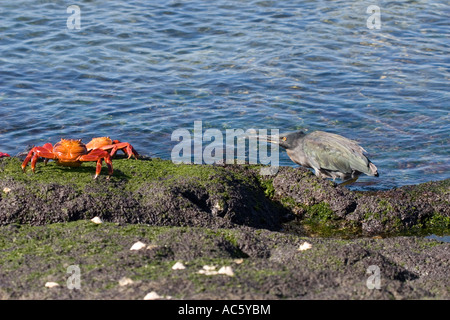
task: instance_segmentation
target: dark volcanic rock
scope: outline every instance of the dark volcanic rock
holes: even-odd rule
[[[108,181],[103,172],[96,181],[92,179],[94,164],[87,164],[79,168],[60,168],[51,163],[44,167],[40,162],[35,174],[22,174],[18,159],[0,159],[0,299],[141,299],[151,291],[178,299],[450,299],[448,273],[450,244],[417,237],[366,238],[372,234],[389,234],[437,226],[447,234],[450,226],[449,180],[376,192],[353,192],[330,181],[319,179],[303,168],[281,168],[275,176],[258,176],[259,166],[208,166],[178,165],[162,160],[114,160],[114,175]],[[69,290],[65,285],[69,265],[78,265],[82,273],[82,290]],[[219,275],[208,276],[198,272],[204,265],[232,267],[235,276]],[[330,238],[306,237],[308,224],[328,227]],[[366,285],[373,269],[379,270],[381,284],[379,289],[371,289]],[[348,237],[354,228],[365,234],[365,238],[337,239],[337,234]],[[145,242],[146,248],[136,252],[129,249],[137,241]],[[57,281],[61,286],[50,289],[44,287],[46,281]],[[100,216],[106,222],[98,225],[85,220]],[[185,270],[171,270],[176,261],[184,262]],[[312,245],[311,249],[300,251],[299,247],[306,241]],[[124,277],[132,279],[132,283],[124,286],[118,283]]]
[[[93,224],[87,220],[68,223],[33,227],[13,225],[0,227],[3,243],[0,258],[0,299],[143,299],[147,293],[154,291],[161,296],[169,296],[173,299],[422,299],[449,299],[448,267],[450,262],[450,244],[416,237],[398,237],[383,239],[360,239],[348,240],[309,238],[239,226],[232,229],[214,229],[191,227],[159,227],[140,225]],[[69,290],[65,284],[68,278],[67,269],[70,264],[79,266],[82,280],[80,290]],[[232,268],[234,276],[220,275],[207,275],[199,273],[205,265],[214,266],[216,271],[225,265]],[[139,251],[129,251],[131,245],[138,240],[149,246]],[[52,289],[44,288],[46,281],[58,282],[60,286]],[[176,261],[184,263],[185,270],[171,270]],[[306,241],[311,244],[311,249],[301,251],[297,249]],[[120,285],[119,281],[125,277],[133,281],[127,285]],[[370,287],[374,282],[372,277],[379,279],[379,288]]]
[[[370,233],[377,233],[403,231],[424,225],[430,220],[438,217],[442,220],[444,228],[449,228],[450,214],[450,180],[446,180],[439,182],[431,182],[416,186],[408,186],[387,191],[380,191],[373,193],[361,193],[358,199],[358,205],[352,217],[361,222],[364,230]]]
[[[161,226],[199,226],[211,228],[230,228],[241,225],[272,230],[294,230],[284,223],[296,217],[297,221],[337,230],[370,234],[391,234],[435,228],[447,231],[450,227],[450,179],[442,181],[384,191],[368,192],[355,192],[328,180],[317,178],[308,169],[283,167],[274,176],[259,176],[259,167],[244,165],[220,166],[176,165],[171,162],[158,159],[134,160],[114,159],[114,175],[108,181],[103,174],[96,180],[92,180],[93,167],[61,168],[51,163],[45,166],[39,162],[36,174],[23,174],[20,169],[20,162],[13,158],[0,159],[0,190],[11,190],[0,192],[0,225],[15,223],[28,223],[34,225],[43,225],[48,223],[74,221],[98,216],[106,221],[124,223],[140,223]]]
[[[450,179],[437,182],[431,182],[415,186],[408,186],[387,191],[367,192],[353,192],[330,181],[316,178],[310,171],[303,168],[280,168],[279,172],[273,179],[273,186],[275,190],[274,198],[284,204],[301,217],[306,218],[314,218],[315,214],[320,222],[340,227],[346,226],[350,223],[358,226],[367,234],[395,233],[421,229],[425,227],[436,227],[446,230],[450,229]]]
[[[139,184],[132,184],[133,180],[117,179],[95,181],[90,179],[80,186],[72,183],[44,182],[32,179],[25,181],[27,176],[23,175],[18,179],[7,177],[0,180],[0,190],[7,188],[12,191],[2,193],[0,200],[0,225],[15,223],[28,223],[34,225],[43,225],[48,223],[72,221],[82,219],[87,219],[97,216],[106,221],[124,223],[141,223],[154,225],[221,227],[231,228],[236,225],[243,225],[274,230],[280,228],[283,209],[275,204],[265,196],[264,191],[258,184],[257,177],[253,171],[245,170],[236,174],[233,170],[216,167],[208,167],[209,173],[204,177],[196,177],[182,174],[168,178],[139,180]],[[31,178],[40,178],[38,173]]]
[[[275,192],[276,197],[281,199],[286,197],[292,199],[297,203],[306,206],[312,206],[324,202],[329,204],[330,208],[337,217],[343,218],[349,213],[353,212],[356,207],[356,200],[354,194],[343,186],[339,186],[331,181],[317,178],[308,170],[304,168],[280,168],[279,172],[273,180],[273,185],[276,191]]]

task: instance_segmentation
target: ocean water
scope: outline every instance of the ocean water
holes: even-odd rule
[[[31,145],[57,142],[62,138],[81,138],[87,143],[92,137],[107,136],[131,143],[140,154],[168,159],[176,142],[171,141],[172,131],[179,129],[193,130],[194,121],[202,121],[203,129],[277,129],[281,132],[325,130],[359,141],[379,169],[380,177],[360,177],[359,188],[383,189],[450,178],[450,121],[449,116],[450,54],[450,7],[447,1],[299,1],[202,0],[186,1],[153,0],[149,1],[43,1],[5,0],[0,5],[0,151],[16,155]],[[371,4],[379,6],[379,29],[370,29],[367,22],[373,14],[366,11]],[[73,11],[66,11],[73,3],[80,8],[80,29],[74,29]],[[294,166],[284,151],[280,151],[280,165]]]

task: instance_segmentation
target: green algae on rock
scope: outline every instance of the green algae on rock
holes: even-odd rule
[[[172,227],[109,223],[95,224],[89,221],[75,221],[37,226],[12,224],[0,227],[0,299],[143,299],[148,292],[154,291],[163,296],[170,296],[174,299],[449,299],[448,280],[448,271],[450,244],[418,237],[397,237],[382,239],[355,239],[351,240],[310,238],[266,230],[239,226],[232,229],[212,229],[200,227]],[[382,286],[378,291],[367,287],[368,267],[374,265],[380,267]],[[80,290],[70,290],[66,284],[70,274],[66,272],[70,266],[78,266],[82,282]],[[208,276],[198,272],[206,265],[220,267],[227,266],[232,268],[234,276],[218,275]],[[137,251],[130,251],[130,247],[137,241],[147,244],[147,248]],[[173,271],[172,266],[177,262],[182,262],[186,269]],[[299,251],[299,246],[306,241],[312,245],[307,251]],[[59,287],[48,289],[43,285],[49,281],[58,283]],[[126,286],[120,283],[123,278],[131,279]]]
[[[59,167],[51,162],[45,166],[39,162],[35,174],[20,172],[20,160],[12,158],[0,163],[0,189],[7,187],[12,191],[2,195],[0,201],[2,208],[0,216],[0,225],[12,223],[29,223],[35,225],[57,222],[64,222],[90,218],[98,216],[105,221],[128,223],[142,223],[158,225],[229,227],[238,224],[243,224],[259,228],[276,229],[280,228],[281,222],[280,208],[274,205],[265,195],[254,172],[250,170],[233,171],[219,166],[202,165],[176,165],[171,162],[158,159],[135,160],[117,159],[113,160],[114,174],[108,181],[105,175],[100,175],[96,181],[92,179],[94,164],[88,163],[84,166],[76,168]]]
[[[442,234],[450,234],[450,204],[450,179],[413,186],[408,186],[386,191],[367,192],[357,191],[351,191],[330,181],[315,178],[309,170],[302,168],[281,168],[273,181],[274,193],[273,200],[278,201],[301,218],[304,223],[315,225],[319,229],[326,230],[326,235],[331,235],[333,228],[337,233],[362,234],[381,234],[388,235],[412,233],[421,234],[434,232]]]
[[[302,168],[281,168],[275,176],[259,176],[259,166],[238,165],[226,166],[176,165],[169,161],[157,159],[132,160],[113,159],[114,175],[108,180],[103,172],[97,180],[93,180],[95,164],[87,163],[78,168],[62,168],[51,162],[46,166],[39,162],[35,174],[21,172],[19,158],[0,159],[0,299],[142,299],[150,291],[177,299],[425,299],[449,299],[447,275],[449,244],[414,236],[379,239],[357,238],[349,241],[348,237],[379,234],[390,235],[434,229],[449,234],[449,180],[378,192],[353,192],[332,182],[314,177],[310,171]],[[366,286],[367,268],[376,264],[382,271],[383,287],[379,290],[371,290]],[[65,285],[68,277],[67,268],[74,265],[80,266],[82,290],[69,290]],[[206,265],[232,268],[234,276],[219,275],[209,276],[198,272]],[[146,243],[145,250],[129,251],[135,241]],[[96,224],[86,220],[98,215],[104,222]],[[182,270],[172,270],[172,266],[179,261],[186,267]],[[298,251],[305,241],[311,244],[311,250]],[[50,289],[45,287],[45,282],[57,282],[60,286]],[[131,279],[125,286],[119,281],[124,278]]]
[[[113,159],[114,175],[108,180],[104,169],[97,180],[92,179],[95,169],[95,163],[87,163],[77,168],[60,167],[51,162],[45,166],[41,163],[37,164],[36,173],[22,173],[19,158],[2,158],[0,162],[0,190],[9,190],[0,194],[0,225],[15,223],[26,223],[34,225],[89,219],[97,215],[104,221],[124,223],[140,223],[161,226],[195,226],[213,228],[232,228],[241,225],[272,230],[281,230],[326,236],[392,235],[396,234],[433,232],[448,234],[450,227],[450,179],[413,186],[409,186],[386,191],[356,192],[314,176],[311,171],[304,168],[280,167],[277,174],[270,176],[259,175],[261,166],[249,165],[228,165],[222,166],[178,164],[155,158],[146,158],[139,160]]]

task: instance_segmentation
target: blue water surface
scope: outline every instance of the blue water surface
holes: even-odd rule
[[[426,238],[438,241],[445,242],[450,242],[450,236],[439,236],[432,234],[434,235],[427,236]]]
[[[299,1],[202,0],[186,1],[153,0],[149,1],[32,1],[16,0],[0,2],[0,151],[16,155],[31,145],[57,142],[61,138],[82,138],[86,142],[97,136],[107,136],[131,143],[142,154],[169,159],[175,143],[171,141],[171,133],[178,128],[193,129],[194,121],[203,121],[203,128],[232,129],[278,129],[282,132],[297,130],[327,130],[359,141],[379,170],[380,178],[360,177],[363,187],[381,189],[450,178],[449,150],[450,128],[449,114],[450,56],[449,26],[450,7],[448,1]],[[372,13],[365,13],[369,5],[380,6],[381,29],[369,29],[366,22]],[[67,7],[74,4],[80,7],[80,30],[69,29]],[[284,152],[280,152],[280,165],[294,165]]]

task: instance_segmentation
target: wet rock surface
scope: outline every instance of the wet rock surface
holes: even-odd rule
[[[346,229],[367,235],[394,234],[431,228],[450,229],[450,179],[438,182],[431,182],[415,186],[409,186],[387,191],[365,192],[352,191],[331,181],[317,178],[308,169],[281,167],[275,175],[261,176],[258,166],[219,166],[175,165],[168,161],[152,159],[137,161],[115,160],[116,174],[108,181],[104,175],[97,180],[91,178],[91,167],[83,167],[75,169],[40,164],[36,174],[23,174],[20,170],[20,162],[16,159],[2,159],[0,163],[0,190],[10,190],[1,194],[0,203],[2,210],[0,217],[0,226],[15,222],[42,225],[49,223],[73,221],[98,216],[105,221],[127,223],[142,223],[161,226],[200,226],[212,228],[229,228],[241,225],[272,230],[281,230],[286,223],[293,220],[328,227],[332,229]]]
[[[450,179],[442,181],[425,183],[420,185],[404,187],[387,191],[355,192],[327,180],[317,179],[310,171],[303,168],[282,168],[273,180],[275,195],[274,199],[278,200],[300,217],[309,220],[313,220],[336,227],[356,227],[361,230],[363,234],[369,235],[380,234],[394,234],[402,232],[415,231],[429,227],[435,227],[448,230],[450,226]]]
[[[263,189],[256,184],[257,180],[251,171],[246,179],[235,176],[231,170],[219,172],[211,171],[211,175],[205,180],[188,176],[179,176],[169,181],[161,179],[142,182],[131,192],[128,184],[119,179],[88,181],[82,188],[69,184],[48,183],[37,181],[20,181],[7,177],[0,180],[0,190],[7,188],[12,191],[1,194],[0,203],[2,210],[0,217],[0,226],[12,223],[26,223],[34,225],[44,225],[49,223],[74,221],[98,216],[105,221],[125,223],[142,223],[161,226],[169,225],[176,226],[232,227],[238,225],[243,225],[274,230],[281,228],[281,213],[284,209],[276,205],[265,196]]]
[[[122,299],[142,299],[149,291],[179,299],[355,299],[386,299],[449,298],[448,289],[449,244],[416,236],[402,237],[404,233],[415,234],[437,230],[447,235],[450,227],[450,180],[405,187],[387,191],[355,192],[326,180],[318,179],[308,170],[301,168],[281,168],[275,176],[260,176],[260,166],[213,166],[177,165],[158,159],[132,160],[114,159],[114,174],[109,181],[104,173],[93,181],[94,163],[78,168],[65,168],[39,163],[35,174],[21,172],[19,159],[0,159],[0,298],[63,299],[77,298]],[[67,265],[79,265],[83,273],[83,290],[67,290],[65,283]],[[198,274],[204,265],[231,266],[235,276]],[[371,265],[381,270],[381,289],[367,288],[368,269]],[[136,240],[151,245],[131,254],[129,249]],[[170,267],[180,260],[187,268],[176,273]],[[118,282],[123,276],[132,279],[132,284],[122,287]],[[43,285],[48,281],[60,282],[61,286],[49,289]],[[299,252],[298,247],[305,242],[311,243],[311,249]],[[88,220],[99,216],[104,223],[96,225]]]
[[[213,229],[194,227],[158,227],[142,225],[124,225],[105,223],[97,225],[88,221],[79,221],[35,227],[14,225],[0,227],[2,237],[0,262],[0,299],[143,299],[146,294],[153,291],[160,296],[175,299],[424,299],[449,299],[448,267],[450,260],[450,244],[417,237],[398,237],[382,239],[356,239],[352,240],[309,238],[260,229],[241,227],[230,229]],[[67,273],[67,268],[74,265],[80,269],[80,289],[68,289],[67,282],[72,273]],[[216,271],[226,266],[232,270],[232,275],[214,273],[208,274],[200,272],[205,266]],[[137,241],[143,242],[146,246],[139,251],[131,251],[130,247]],[[45,282],[56,282],[60,286],[53,288],[45,288]],[[180,270],[171,269],[178,261],[186,267]],[[302,251],[298,249],[306,241],[312,246]],[[123,278],[130,279],[123,285]]]

